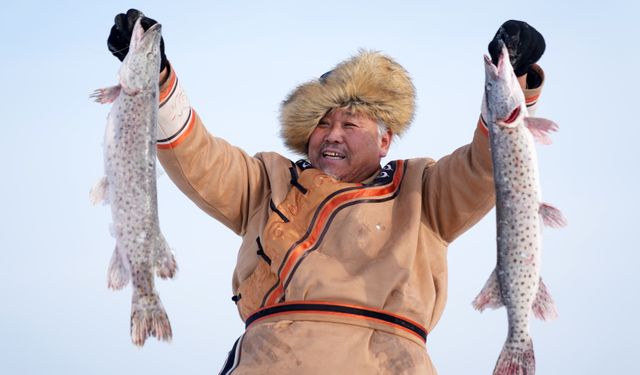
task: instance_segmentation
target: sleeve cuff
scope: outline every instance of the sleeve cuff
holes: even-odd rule
[[[527,79],[527,87],[524,91],[525,99],[526,104],[528,108],[536,105],[537,103],[544,84],[545,76],[544,72],[540,66],[534,63],[530,68],[528,72]]]
[[[165,149],[175,147],[184,140],[191,131],[194,125],[196,116],[195,112],[191,107],[188,98],[184,92],[178,79],[174,69],[168,64],[169,76],[160,88],[157,136],[157,146],[161,149]]]
[[[482,118],[482,116],[479,116],[478,122],[477,125],[477,129],[483,134],[488,137],[489,135],[488,127]]]

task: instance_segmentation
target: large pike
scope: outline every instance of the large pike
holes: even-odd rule
[[[544,119],[528,117],[524,96],[509,60],[507,49],[503,47],[497,66],[485,55],[485,90],[482,109],[482,116],[489,129],[496,195],[497,251],[497,265],[483,289],[472,303],[479,311],[487,307],[496,308],[505,305],[508,316],[508,336],[495,366],[494,375],[533,375],[535,371],[535,360],[532,340],[529,333],[529,318],[531,310],[538,319],[552,319],[557,316],[555,305],[540,277],[541,246],[542,242],[541,223],[554,227],[565,226],[565,221],[559,210],[542,202],[534,140],[549,144],[548,132],[557,130],[555,123]]]
[[[131,319],[131,337],[135,345],[142,346],[149,335],[154,336],[161,340],[170,341],[172,334],[169,320],[154,286],[154,269],[161,278],[173,277],[176,271],[176,265],[173,254],[160,231],[157,206],[156,167],[156,131],[158,115],[161,25],[157,23],[144,32],[138,18],[134,27],[128,52],[119,71],[119,85],[98,90],[91,96],[101,103],[113,103],[108,118],[104,140],[104,159],[106,176],[96,185],[91,194],[94,204],[102,200],[110,204],[113,218],[112,233],[116,240],[116,245],[108,271],[108,286],[113,289],[122,289],[131,279],[133,288]]]

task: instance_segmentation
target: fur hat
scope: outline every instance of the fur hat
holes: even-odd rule
[[[281,133],[286,145],[292,150],[301,154],[307,154],[308,139],[318,123],[330,110],[337,108],[347,108],[358,113],[365,114],[383,123],[395,134],[400,135],[407,130],[414,116],[415,102],[415,89],[406,70],[392,59],[378,52],[370,51],[360,51],[357,55],[339,64],[335,68],[316,79],[303,84],[294,89],[282,104],[280,117],[282,129]]]

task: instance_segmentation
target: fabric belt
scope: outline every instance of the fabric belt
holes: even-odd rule
[[[409,333],[418,338],[424,344],[426,343],[427,333],[426,329],[419,324],[407,318],[381,310],[360,306],[325,302],[307,301],[292,301],[269,306],[256,311],[246,319],[245,324],[247,329],[253,324],[257,322],[274,316],[300,314],[327,314],[358,318],[368,320],[397,328]]]

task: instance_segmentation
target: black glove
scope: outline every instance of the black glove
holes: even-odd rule
[[[109,51],[121,61],[123,60],[128,52],[129,46],[134,25],[136,20],[141,17],[141,25],[145,31],[150,27],[158,22],[143,15],[144,14],[136,9],[129,9],[126,14],[122,13],[115,16],[114,23],[111,29],[107,42]],[[161,63],[160,72],[168,65],[168,62],[165,53],[164,42],[161,38],[160,48],[161,54]]]
[[[520,77],[528,72],[531,65],[538,61],[544,52],[546,45],[543,36],[534,28],[525,22],[514,20],[510,20],[503,23],[488,46],[489,53],[494,64],[497,64],[501,51],[502,45],[501,40],[505,44],[509,52],[510,60],[516,76]]]

